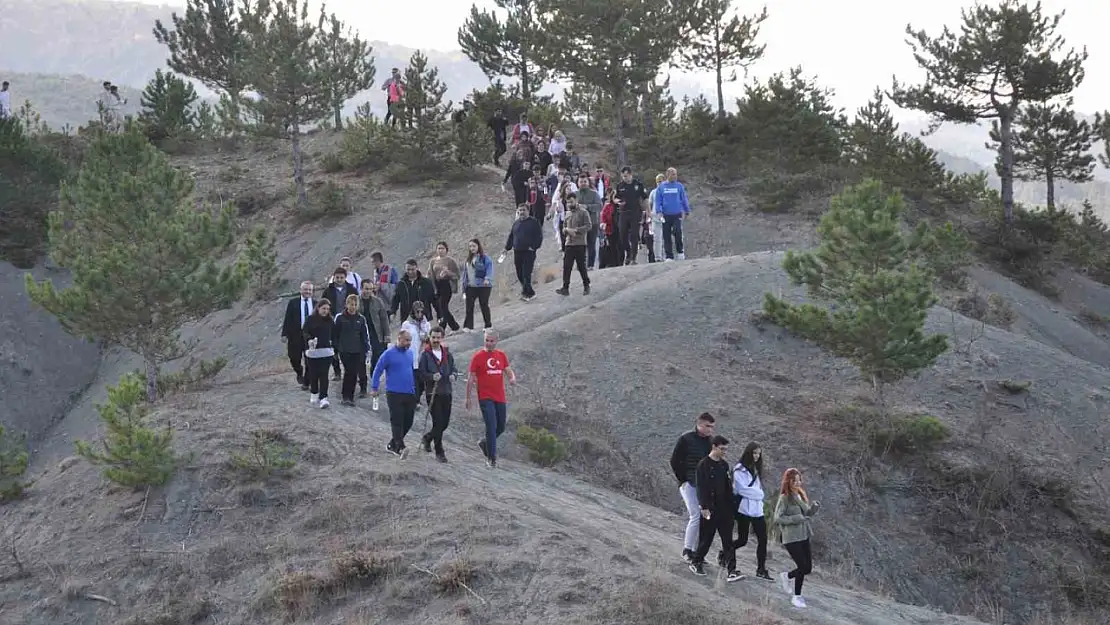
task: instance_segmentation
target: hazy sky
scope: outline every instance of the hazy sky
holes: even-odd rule
[[[935,34],[945,25],[958,26],[961,8],[974,5],[968,0],[934,0],[930,2],[881,2],[874,0],[766,0],[770,18],[763,24],[762,39],[767,45],[765,58],[751,69],[750,77],[758,78],[799,65],[837,92],[837,103],[852,112],[867,100],[876,85],[889,87],[892,75],[908,81],[921,77],[905,41],[904,29],[907,23]],[[471,0],[331,0],[327,5],[369,39],[410,46],[445,50],[457,48],[456,31],[470,10]],[[1072,47],[1086,46],[1090,56],[1086,66],[1087,79],[1074,95],[1078,111],[1089,113],[1110,109],[1110,39],[1104,33],[1110,21],[1110,2],[1099,0],[1043,0],[1046,13],[1053,14],[1068,6],[1059,31]],[[764,3],[737,0],[736,5],[748,14],[757,11]],[[713,89],[710,75],[703,78],[707,92]],[[476,0],[480,9],[494,5],[488,0]],[[143,0],[152,4],[175,4],[167,1]],[[737,95],[735,85],[728,90]]]

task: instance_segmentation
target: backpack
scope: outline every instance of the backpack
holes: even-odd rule
[[[379,291],[381,298],[385,303],[388,309],[391,305],[395,293],[396,285],[391,282],[392,267],[384,263],[378,273],[377,280],[379,284]]]

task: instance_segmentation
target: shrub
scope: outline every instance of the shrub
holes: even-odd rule
[[[353,214],[353,206],[350,202],[346,186],[329,180],[310,194],[310,210],[303,214],[304,219],[310,220],[325,217],[343,217]]]
[[[346,165],[343,154],[340,152],[329,152],[322,157],[320,163],[322,170],[326,173],[336,173],[344,170]]]
[[[33,134],[30,126],[19,117],[0,118],[0,257],[20,268],[31,268],[44,251],[47,235],[47,214],[56,207],[59,185],[68,175],[67,164],[52,147],[39,136]]]
[[[952,287],[960,287],[966,282],[967,268],[971,262],[971,241],[966,232],[955,228],[951,222],[946,222],[942,226],[930,228],[926,235],[926,240],[922,248],[922,259],[925,265],[931,269],[940,284]]]
[[[438,591],[447,594],[455,594],[464,590],[473,581],[477,574],[476,568],[470,561],[456,558],[438,567],[433,578],[434,585]]]
[[[24,483],[21,479],[27,468],[29,456],[26,447],[25,436],[16,437],[8,433],[2,424],[0,426],[0,503],[2,503],[19,498],[28,484]]]
[[[978,288],[973,287],[970,291],[957,297],[955,301],[955,310],[962,315],[999,328],[1009,329],[1016,319],[1016,314],[1006,299],[1000,295],[991,292],[985,296]]]
[[[188,392],[204,388],[207,382],[219,374],[227,366],[227,359],[220,357],[210,360],[199,360],[191,359],[181,371],[164,373],[159,370],[156,381],[158,397],[163,397],[169,394]],[[134,375],[141,376],[140,372],[136,371]]]
[[[258,225],[251,232],[246,241],[240,262],[243,270],[248,275],[248,283],[255,294],[261,297],[268,297],[278,284],[278,269],[276,261],[277,255],[275,247],[276,243],[275,234],[264,226]]]
[[[75,441],[76,453],[95,464],[104,466],[104,477],[115,483],[131,487],[156,486],[165,483],[172,474],[177,460],[172,447],[174,433],[167,427],[161,430],[148,426],[149,405],[146,400],[144,379],[135,374],[124,374],[117,386],[108,388],[108,402],[96,407],[107,431],[101,443],[103,451],[97,450],[87,441]]]
[[[310,617],[320,606],[321,602],[328,601],[348,590],[367,587],[383,579],[396,566],[396,557],[362,552],[349,552],[331,559],[326,571],[319,573],[296,571],[284,573],[276,581],[270,595],[276,606],[291,620]]]
[[[252,440],[248,449],[243,453],[232,452],[229,461],[231,466],[254,477],[261,478],[268,477],[276,472],[283,472],[296,467],[297,448],[281,431],[262,429],[252,432]]]
[[[171,138],[179,138],[194,134],[197,129],[197,115],[193,107],[199,98],[192,84],[170,72],[163,72],[159,69],[143,91],[141,98],[142,111],[139,116],[139,121],[147,138],[156,143]]]
[[[880,426],[876,433],[876,443],[887,449],[904,453],[927,450],[936,444],[945,440],[951,435],[947,426],[935,417],[927,415],[893,415],[887,424]]]
[[[531,461],[541,466],[550,467],[566,459],[568,455],[567,447],[556,435],[544,428],[535,428],[525,425],[520,425],[516,433],[518,442],[528,449]]]

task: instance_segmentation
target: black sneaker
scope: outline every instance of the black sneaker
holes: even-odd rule
[[[341,403],[345,406],[354,407],[355,403],[353,399],[350,399],[344,398]]]
[[[717,557],[717,562],[718,566],[725,566],[725,555],[723,551],[719,551]]]
[[[436,454],[436,460],[441,463],[446,463],[448,462],[447,458],[444,453],[441,452]]]
[[[688,564],[691,564],[693,561],[693,556],[694,554],[692,550],[687,549],[683,549],[682,556],[683,560]]]
[[[422,440],[422,447],[425,452],[430,453],[432,452],[432,444],[430,439],[426,435]]]
[[[405,447],[400,447],[398,454],[401,459],[405,459],[406,458],[408,453],[408,449]]]
[[[487,443],[485,439],[481,439],[477,443],[482,452],[484,456],[488,458],[488,454]]]
[[[299,385],[303,386],[307,386],[305,382],[305,379],[303,375],[296,375],[296,380]]]
[[[360,399],[364,399],[368,397],[368,393],[366,389],[361,389],[358,396]]]
[[[706,574],[704,567],[702,563],[692,563],[688,566],[691,572],[698,576],[705,576]]]
[[[497,464],[496,458],[487,458],[486,463],[488,468],[496,468]]]
[[[583,288],[583,295],[589,295],[591,291],[591,289],[589,285],[585,285]]]
[[[564,287],[556,290],[556,293],[563,296],[568,296],[569,294],[569,288]]]
[[[774,581],[772,576],[769,573],[767,569],[758,569],[755,576],[760,579],[768,581]]]
[[[301,386],[301,390],[304,391],[310,391],[310,386],[307,384],[302,384]]]
[[[729,571],[727,575],[726,582],[734,582],[739,581],[745,579],[745,576],[737,571]]]
[[[392,454],[398,456],[402,455],[401,454],[400,450],[399,450],[395,447],[393,443],[391,443],[387,445],[387,451]]]
[[[340,374],[336,374],[332,376],[331,381],[342,381],[342,377]]]

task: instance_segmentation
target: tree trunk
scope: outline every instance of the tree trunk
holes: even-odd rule
[[[641,99],[641,105],[643,117],[644,131],[646,137],[653,136],[654,132],[653,118],[651,108],[651,85],[649,83],[644,85],[643,92]]]
[[[617,164],[618,168],[623,167],[627,164],[627,150],[625,142],[624,128],[625,120],[625,109],[623,97],[623,93],[614,94],[615,124],[614,134]]]
[[[308,209],[308,203],[304,172],[303,157],[300,139],[300,133],[299,122],[294,120],[291,126],[292,160],[293,162],[293,176],[296,193],[296,209],[303,214]]]
[[[723,90],[723,72],[721,47],[720,20],[714,22],[714,34],[715,54],[714,58],[716,75],[716,82],[718,105],[718,118],[723,120],[725,117]]]
[[[335,130],[342,130],[342,112],[341,105],[336,104],[334,108],[334,124]]]
[[[1054,189],[1055,179],[1051,170],[1046,172],[1046,207],[1051,210],[1055,208],[1055,196]]]
[[[527,57],[522,52],[522,59],[520,69],[520,86],[522,99],[530,103],[532,95],[531,93],[530,76]]]
[[[147,400],[152,404],[158,399],[157,388],[158,365],[155,357],[148,353],[143,355],[145,371]]]
[[[1013,112],[1012,108],[1006,108],[1001,112],[999,121],[1000,137],[1000,152],[1002,168],[1000,173],[1001,187],[1001,196],[1003,205],[1005,222],[1010,225],[1013,221],[1013,164],[1014,160],[1012,140],[1012,132]]]

